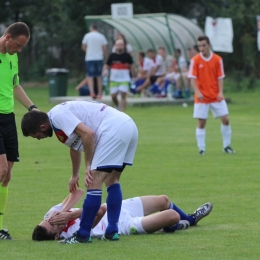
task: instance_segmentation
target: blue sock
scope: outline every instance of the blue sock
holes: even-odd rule
[[[170,227],[167,227],[163,228],[163,231],[167,233],[171,233],[176,231],[179,225],[179,223],[176,224]]]
[[[179,213],[180,217],[181,220],[185,220],[189,221],[191,226],[194,224],[195,219],[192,217],[188,215],[179,208],[174,204],[171,201],[169,209],[172,209]]]
[[[135,83],[136,87],[138,87],[142,85],[145,81],[145,79],[139,79],[135,81]]]
[[[120,214],[122,202],[122,195],[121,188],[119,182],[108,187],[107,190],[108,194],[106,202],[107,204],[107,210],[108,226],[105,233],[108,235],[110,235],[116,232],[118,232],[118,226],[117,226]]]
[[[165,78],[163,87],[162,92],[167,93],[167,89],[169,84],[170,84],[170,82],[167,78],[166,80]]]
[[[149,90],[154,94],[160,93],[160,89],[158,84],[154,83]]]
[[[82,238],[86,238],[90,237],[90,234],[93,223],[97,213],[101,205],[102,195],[102,190],[94,189],[93,190],[89,190],[88,189],[86,198],[83,204],[83,209],[81,218],[80,227],[77,233],[78,236]]]

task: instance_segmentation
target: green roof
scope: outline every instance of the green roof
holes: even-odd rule
[[[126,36],[127,42],[131,44],[135,52],[140,51],[146,51],[151,48],[156,49],[161,46],[165,47],[169,54],[174,53],[176,48],[181,49],[183,54],[186,56],[186,50],[193,47],[197,41],[197,37],[204,34],[200,27],[192,21],[179,15],[173,14],[160,13],[156,14],[144,14],[136,15],[131,19],[112,19],[111,15],[93,16],[85,16],[85,19],[87,26],[92,22],[102,22],[110,26]],[[107,36],[108,30],[99,30]]]

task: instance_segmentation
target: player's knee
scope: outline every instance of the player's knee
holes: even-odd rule
[[[2,165],[0,168],[0,182],[2,182],[6,179],[4,178],[7,178],[8,172],[8,165]]]
[[[180,217],[179,213],[178,213],[175,211],[174,210],[173,222],[174,220],[176,224],[177,223],[180,221]]]
[[[160,195],[160,199],[163,206],[163,208],[168,209],[169,209],[170,205],[170,201],[168,197],[169,196],[164,195]]]
[[[229,125],[229,118],[226,116],[222,117],[222,121],[221,119],[223,125]]]
[[[180,217],[179,213],[178,213],[174,210],[169,210],[170,216],[169,217],[171,221],[172,226],[173,225],[179,222],[180,221]]]

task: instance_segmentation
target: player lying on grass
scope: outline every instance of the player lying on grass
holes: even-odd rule
[[[201,206],[192,214],[188,215],[170,201],[166,195],[161,195],[159,196],[142,196],[123,200],[118,224],[119,234],[123,235],[140,234],[146,234],[153,233],[158,231],[171,232],[178,230],[185,229],[191,226],[195,226],[199,221],[210,213],[213,207],[211,203],[206,203]],[[82,209],[72,208],[78,202],[79,202],[84,193],[84,190],[78,189],[69,194],[62,203],[54,206],[48,211],[44,217],[44,220],[38,225],[35,228],[32,235],[32,239],[38,241],[64,239],[60,241],[60,243],[65,243],[67,238],[71,237],[79,228],[80,220]],[[92,230],[91,237],[100,237],[104,240],[104,234],[108,223],[106,211],[106,204],[102,204],[95,219]]]

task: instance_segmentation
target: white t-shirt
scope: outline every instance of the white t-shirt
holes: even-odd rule
[[[122,125],[125,122],[131,118],[129,116],[105,104],[92,101],[70,101],[57,105],[48,112],[48,116],[50,120],[51,125],[59,141],[72,148],[75,150],[85,151],[82,142],[81,137],[77,135],[73,132],[79,123],[83,123],[93,131],[95,135],[95,144],[97,144],[101,136],[103,131],[110,131],[112,134],[117,131],[118,127]]]
[[[82,44],[84,44],[88,47],[87,48],[85,59],[86,61],[103,60],[103,54],[104,56],[103,50],[103,46],[108,44],[107,40],[104,35],[99,32],[95,31],[93,31],[86,34],[85,35],[82,41]]]
[[[158,70],[156,71],[155,76],[159,76],[163,75],[162,66],[163,61],[163,57],[160,55],[156,55],[156,58],[154,62],[155,66],[159,66]]]
[[[188,68],[186,59],[182,56],[181,55],[178,59],[178,65],[181,70],[187,70]]]
[[[143,63],[143,67],[142,65],[143,70],[145,70],[149,75],[150,73],[152,69],[152,68],[156,66],[152,59],[151,59],[147,57],[145,57]]]

